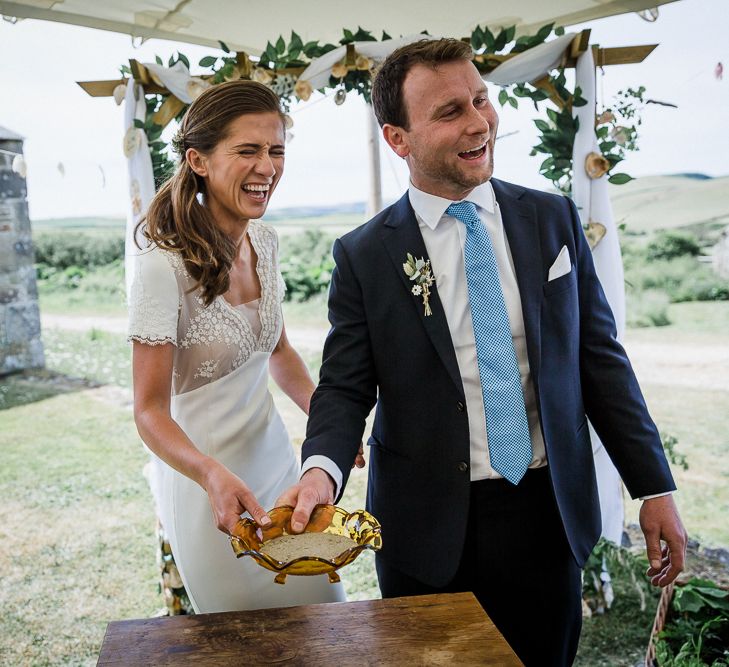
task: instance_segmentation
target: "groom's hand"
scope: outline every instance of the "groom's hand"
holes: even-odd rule
[[[287,505],[295,507],[291,520],[291,527],[294,533],[299,533],[303,531],[308,522],[314,507],[319,504],[333,504],[335,484],[331,477],[322,468],[311,468],[304,473],[299,482],[285,491],[276,502],[276,506]]]
[[[650,566],[646,572],[653,585],[663,587],[673,582],[684,568],[686,547],[688,538],[672,496],[666,495],[644,501],[640,511],[640,524],[645,537],[647,554]],[[665,546],[661,547],[661,540],[665,541]]]

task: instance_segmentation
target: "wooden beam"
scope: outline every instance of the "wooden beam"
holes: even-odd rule
[[[591,29],[585,29],[575,36],[570,45],[569,52],[569,58],[574,59],[587,50],[589,45],[589,38],[591,33]]]
[[[149,72],[146,67],[134,59],[130,59],[129,64],[133,78],[138,82],[143,85],[150,83],[153,83]]]
[[[249,78],[251,74],[253,67],[252,63],[247,53],[243,52],[236,52],[236,58],[237,64],[240,74],[242,78]]]
[[[640,63],[648,57],[658,45],[655,44],[624,47],[598,48],[595,60],[596,66],[602,66]]]
[[[549,96],[549,98],[558,108],[563,109],[566,107],[571,107],[572,102],[572,98],[570,95],[570,100],[566,101],[561,98],[557,90],[553,84],[549,76],[545,76],[537,80],[529,83],[536,88],[545,91]]]
[[[162,127],[165,127],[171,120],[175,118],[186,105],[171,93],[165,100],[153,117],[153,122]]]
[[[114,88],[121,84],[127,84],[129,79],[124,78],[112,80],[76,82],[78,85],[92,97],[109,97],[113,95]],[[170,91],[165,88],[151,82],[143,86],[144,90],[146,94],[170,94]]]

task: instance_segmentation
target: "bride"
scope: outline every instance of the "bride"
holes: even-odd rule
[[[137,256],[130,301],[129,336],[133,343],[134,414],[140,436],[159,460],[158,510],[187,592],[196,613],[293,605],[345,600],[341,584],[330,584],[325,576],[289,578],[285,586],[274,584],[272,574],[248,559],[236,560],[227,536],[242,514],[248,512],[261,526],[271,522],[263,509],[272,507],[278,495],[298,479],[298,464],[286,430],[268,390],[269,373],[285,393],[307,414],[314,386],[303,361],[287,340],[281,308],[285,288],[278,266],[278,244],[275,230],[259,221],[284,170],[285,121],[276,95],[264,85],[249,81],[235,81],[211,87],[190,105],[173,145],[181,158],[177,171],[155,196],[141,228],[150,245]]]

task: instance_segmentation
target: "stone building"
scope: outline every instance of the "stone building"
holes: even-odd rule
[[[22,154],[23,138],[15,133],[0,126],[0,375],[31,368],[44,367],[44,354],[41,340],[40,319],[34,264],[34,255],[28,211],[26,179],[12,170],[14,154]]]

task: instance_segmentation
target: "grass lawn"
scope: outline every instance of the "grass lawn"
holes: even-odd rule
[[[154,514],[151,498],[141,470],[147,458],[135,434],[130,409],[109,400],[104,389],[63,391],[34,402],[32,387],[16,387],[15,396],[21,395],[28,403],[1,411],[0,447],[3,463],[0,473],[0,570],[3,576],[0,591],[0,663],[6,665],[75,665],[94,664],[107,621],[118,619],[151,616],[163,605],[156,585]]]

